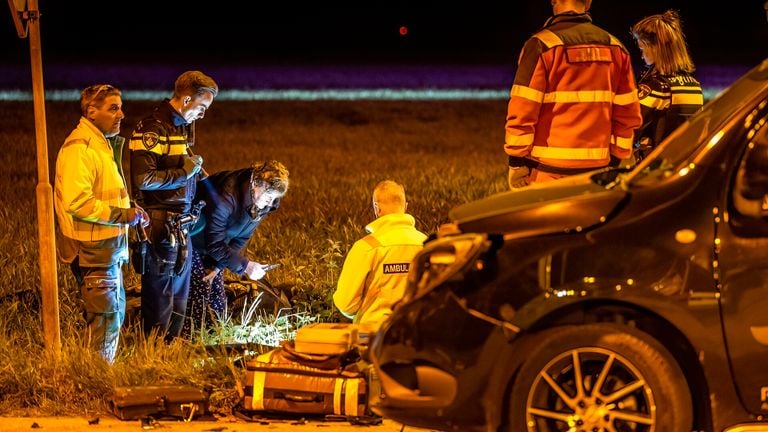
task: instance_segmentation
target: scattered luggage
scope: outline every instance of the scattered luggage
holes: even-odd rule
[[[370,410],[371,402],[379,398],[380,386],[372,366],[364,359],[368,343],[373,332],[356,324],[330,323],[315,323],[299,328],[294,341],[283,341],[281,346],[258,356],[246,362],[246,381],[243,386],[244,396],[234,413],[240,417],[251,421],[278,416],[294,417],[299,416],[322,416],[325,421],[348,421],[353,424],[368,425],[381,424],[382,418]]]
[[[206,391],[190,385],[161,385],[157,386],[138,386],[116,387],[109,402],[110,408],[114,415],[122,420],[134,420],[146,417],[160,418],[167,417],[181,418],[186,421],[208,414],[209,404],[209,396]]]
[[[342,354],[351,350],[358,342],[358,328],[356,325],[340,323],[313,323],[300,328],[297,331],[294,343],[296,351],[301,353],[316,354]]]
[[[367,414],[367,402],[368,394],[366,376],[358,369],[357,362],[359,357],[354,350],[344,355],[298,353],[288,341],[281,347],[261,355],[246,363],[246,379],[243,406],[244,410],[314,415],[361,416]]]

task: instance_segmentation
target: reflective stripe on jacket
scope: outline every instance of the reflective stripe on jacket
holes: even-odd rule
[[[637,141],[648,138],[647,146],[653,148],[687,119],[700,110],[704,102],[702,89],[700,83],[690,73],[682,72],[669,76],[662,76],[653,68],[647,71],[641,78],[638,84],[638,92],[643,120],[643,124],[637,132]]]
[[[183,164],[188,155],[187,147],[193,145],[194,123],[188,125],[183,117],[166,100],[155,109],[151,115],[141,120],[134,130],[130,139],[131,192],[136,201],[147,210],[154,209],[171,211],[181,213],[189,212],[196,189],[196,175],[188,178]]]
[[[346,257],[333,297],[334,303],[345,316],[352,318],[355,323],[370,324],[376,329],[390,315],[394,304],[403,297],[407,282],[407,275],[411,261],[422,248],[427,236],[416,229],[413,216],[406,214],[389,214],[380,217],[365,227],[369,235],[355,242]]]
[[[555,16],[548,21],[544,28],[527,41],[521,53],[514,83],[511,89],[506,122],[505,151],[509,156],[530,159],[555,167],[570,168],[589,168],[607,166],[612,155],[623,160],[631,155],[634,130],[642,123],[630,57],[625,48],[616,38],[593,24],[588,14],[567,13]]]

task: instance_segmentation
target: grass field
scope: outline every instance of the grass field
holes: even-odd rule
[[[344,256],[352,243],[363,235],[363,227],[374,218],[370,206],[370,191],[378,181],[388,178],[404,183],[409,202],[408,211],[416,217],[418,229],[430,233],[447,220],[450,207],[506,189],[506,157],[502,151],[505,101],[370,102],[313,101],[216,102],[205,119],[198,122],[196,152],[204,157],[207,172],[245,167],[258,160],[277,159],[289,168],[291,185],[279,211],[265,220],[248,246],[248,255],[256,261],[283,264],[268,275],[270,283],[290,288],[297,308],[319,321],[333,321],[339,318],[330,300]],[[35,189],[38,179],[32,102],[4,102],[0,104],[0,226],[0,330],[0,415],[22,410],[38,410],[48,413],[79,413],[99,410],[113,386],[169,382],[213,386],[212,404],[225,409],[236,401],[235,381],[241,372],[226,355],[211,357],[194,344],[179,342],[168,345],[126,327],[117,362],[110,367],[83,347],[79,332],[83,327],[76,290],[68,269],[59,265],[60,316],[63,347],[61,358],[49,358],[43,346],[39,300],[39,276]],[[46,108],[51,181],[57,148],[79,119],[76,102],[49,102]],[[153,104],[125,101],[124,136]],[[129,273],[129,285],[136,278]]]

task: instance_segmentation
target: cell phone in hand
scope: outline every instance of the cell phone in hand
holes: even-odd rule
[[[273,264],[263,265],[262,268],[262,270],[266,272],[267,271],[272,270],[280,266],[280,263],[275,263]]]

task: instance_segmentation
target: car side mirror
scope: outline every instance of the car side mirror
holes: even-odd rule
[[[764,6],[764,8],[766,12],[766,18],[768,21],[768,1],[765,1]]]
[[[737,175],[734,193],[734,204],[737,210],[741,213],[748,216],[755,217],[768,218],[768,143],[762,142],[753,142],[748,149]]]

